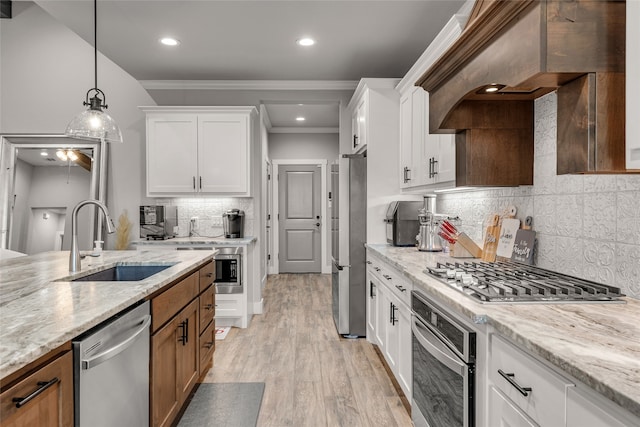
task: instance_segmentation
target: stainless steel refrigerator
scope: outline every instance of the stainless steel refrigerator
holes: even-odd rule
[[[342,155],[331,168],[332,186],[332,306],[335,325],[339,334],[349,337],[362,337],[366,335],[366,280],[365,275],[366,209],[366,155]]]

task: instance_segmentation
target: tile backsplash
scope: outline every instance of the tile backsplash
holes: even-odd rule
[[[640,298],[640,175],[556,175],[556,144],[557,98],[554,92],[535,101],[534,185],[515,188],[503,188],[438,194],[437,211],[462,218],[462,229],[480,245],[483,241],[483,232],[486,228],[486,222],[492,213],[498,213],[508,206],[513,205],[518,209],[517,217],[522,220],[527,216],[533,216],[533,228],[537,233],[537,244],[536,264],[541,267],[622,288],[623,293],[635,298]]]
[[[236,208],[245,211],[245,223],[244,236],[255,236],[254,227],[254,198],[223,198],[211,197],[209,198],[185,198],[163,199],[154,199],[152,204],[163,205],[170,205],[177,206],[178,216],[179,237],[187,237],[189,233],[189,225],[191,218],[198,217],[198,229],[194,232],[196,236],[207,237],[219,237],[223,235],[223,229],[222,214],[229,209]]]

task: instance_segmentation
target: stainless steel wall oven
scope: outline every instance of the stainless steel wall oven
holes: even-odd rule
[[[214,282],[216,285],[216,293],[221,294],[234,294],[243,292],[242,275],[242,247],[223,247],[218,249],[218,253],[214,256],[215,268],[215,277]]]
[[[412,418],[416,427],[473,427],[475,423],[475,375],[476,333],[456,320],[421,292],[412,291],[412,347],[413,379]]]

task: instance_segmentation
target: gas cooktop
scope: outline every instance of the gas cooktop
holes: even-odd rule
[[[524,264],[501,262],[476,262],[448,263],[437,263],[436,267],[428,267],[424,272],[481,303],[592,303],[613,302],[624,303],[623,295],[618,288]]]

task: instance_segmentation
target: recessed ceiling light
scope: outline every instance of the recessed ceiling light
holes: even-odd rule
[[[498,88],[494,86],[490,87],[489,87],[485,89],[485,92],[489,93],[493,92],[497,92],[498,90]]]
[[[161,43],[168,46],[176,46],[180,44],[180,41],[174,38],[169,37],[165,37],[160,39],[160,43]]]
[[[47,151],[43,151],[39,154],[42,156],[48,156],[48,152]]]
[[[308,37],[304,37],[297,40],[296,43],[301,46],[305,46],[305,47],[314,45],[317,42],[313,39]]]
[[[305,117],[298,116],[300,117],[296,117],[296,121],[301,121],[299,122],[304,121],[305,121]]]

